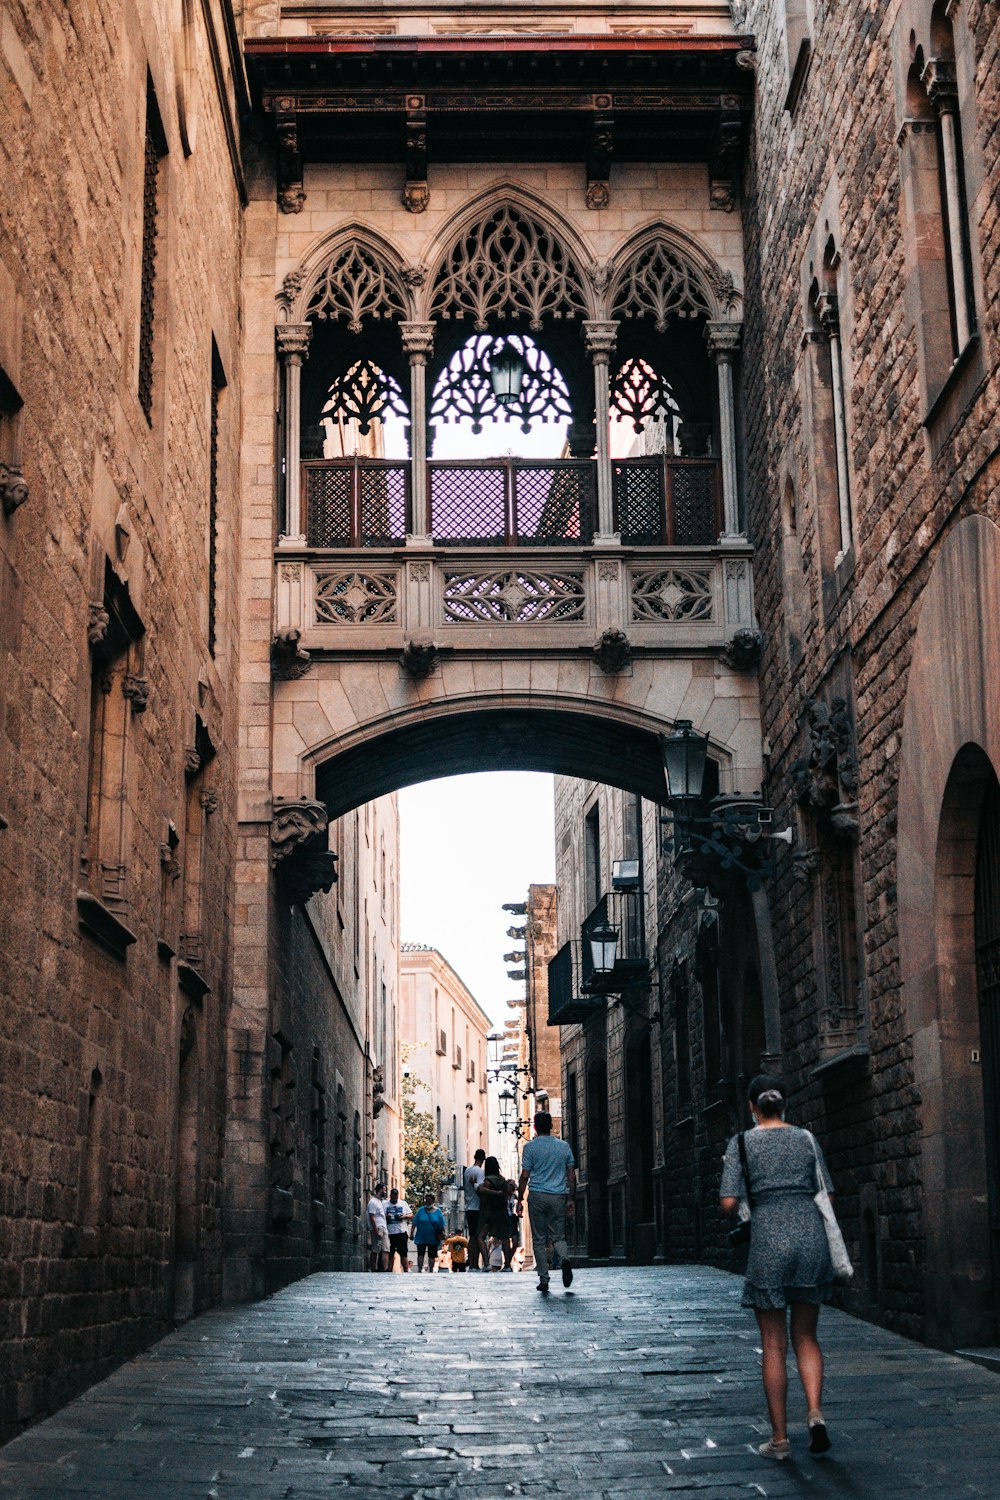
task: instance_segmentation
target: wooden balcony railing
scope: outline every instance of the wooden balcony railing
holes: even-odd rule
[[[689,459],[656,456],[612,461],[612,488],[615,530],[620,534],[623,545],[714,546],[723,528],[721,465],[715,459]]]
[[[427,463],[428,527],[436,545],[443,547],[544,548],[589,546],[597,528],[597,464],[591,460],[438,460]],[[411,464],[364,457],[307,461],[301,467],[308,547],[355,550],[403,545],[413,524],[411,509]],[[657,457],[616,460],[611,465],[615,528],[626,546],[715,546],[722,528],[720,464],[714,460]]]

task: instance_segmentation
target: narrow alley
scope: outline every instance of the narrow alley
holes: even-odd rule
[[[313,1500],[339,1492],[411,1500],[452,1496],[566,1495],[621,1500],[694,1491],[699,1500],[752,1496],[940,1497],[995,1496],[995,1443],[1000,1424],[1000,1376],[963,1359],[931,1350],[831,1310],[820,1320],[829,1376],[825,1406],[835,1447],[822,1461],[807,1456],[802,1412],[792,1426],[793,1460],[779,1464],[759,1458],[753,1448],[767,1434],[754,1324],[739,1306],[739,1279],[701,1267],[581,1270],[571,1291],[538,1298],[532,1276],[407,1278],[315,1275],[254,1306],[218,1309],[192,1321],[0,1453],[0,1495],[6,1500]]]

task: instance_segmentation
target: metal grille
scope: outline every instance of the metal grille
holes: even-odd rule
[[[643,891],[619,891],[606,893],[584,920],[581,929],[581,978],[584,991],[621,992],[613,987],[633,980],[646,969],[644,895]],[[595,972],[591,939],[596,929],[611,926],[619,934],[613,973],[602,977]]]
[[[407,525],[408,495],[408,465],[379,465],[365,464],[356,466],[355,471],[359,495],[360,513],[360,539],[363,546],[379,546],[392,545],[405,541]]]
[[[307,543],[310,547],[341,547],[351,545],[352,493],[352,469],[350,465],[313,466],[305,466],[306,487]]]
[[[664,467],[661,458],[646,460],[629,460],[613,464],[613,495],[617,528],[625,545],[654,545],[667,540],[664,527]]]
[[[716,544],[721,528],[718,512],[718,465],[711,461],[668,461],[667,468],[669,479],[673,540],[677,545],[708,546]]]
[[[467,465],[447,463],[437,463],[428,466],[431,533],[438,545],[458,545],[503,546],[507,539],[507,478],[504,466]]]
[[[551,465],[533,465],[521,464],[513,466],[514,492],[514,533],[519,541],[546,546],[589,544],[593,537],[595,502],[594,466],[588,461],[564,462]]]
[[[155,271],[157,240],[159,156],[154,102],[147,94],[146,124],[144,150],[142,250],[141,255],[139,326],[138,397],[147,421],[151,423],[153,394],[153,342],[155,315]]]

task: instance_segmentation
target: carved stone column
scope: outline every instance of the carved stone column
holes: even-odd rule
[[[852,540],[852,526],[845,402],[845,389],[839,316],[839,301],[835,291],[825,290],[816,298],[817,314],[827,340],[830,355],[831,383],[835,445],[840,537],[840,549],[836,560],[838,564],[850,548]]]
[[[584,322],[586,345],[594,364],[597,479],[598,540],[608,541],[614,537],[614,525],[609,430],[610,401],[609,380],[610,357],[615,349],[618,321],[597,321],[589,320]]]
[[[430,533],[428,505],[427,462],[426,366],[433,351],[435,324],[405,321],[400,324],[403,348],[410,361],[411,396],[410,407],[411,489],[410,541],[426,543]]]
[[[965,347],[972,332],[969,311],[970,304],[967,266],[962,231],[964,212],[962,201],[958,140],[956,121],[959,105],[955,67],[952,61],[933,57],[926,64],[921,78],[937,113],[940,126],[944,187],[947,209],[948,250],[954,289],[956,338],[959,354]]]
[[[729,539],[744,542],[746,538],[740,527],[736,450],[736,431],[732,363],[742,338],[742,324],[737,322],[708,322],[705,326],[705,336],[709,351],[717,366],[718,384],[720,452],[724,516],[722,541]]]
[[[301,512],[300,471],[300,392],[301,366],[308,351],[312,330],[312,324],[282,324],[276,328],[277,348],[283,364],[284,408],[285,494],[284,526],[278,543],[282,547],[301,547],[305,545],[305,529]]]

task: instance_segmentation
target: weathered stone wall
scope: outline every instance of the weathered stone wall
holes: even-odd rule
[[[3,1191],[0,1227],[0,1434],[47,1411],[167,1328],[175,1307],[184,1315],[219,1298],[221,1282],[222,1029],[230,995],[229,930],[234,908],[236,703],[231,685],[237,642],[240,192],[224,128],[237,117],[233,84],[217,93],[206,34],[199,35],[200,68],[179,80],[172,37],[177,7],[166,0],[79,7],[14,1],[0,23],[0,181],[0,365],[23,405],[6,433],[4,458],[22,462],[29,499],[0,523],[0,812],[0,1072]],[[103,819],[121,818],[122,874],[116,881],[110,951],[80,929],[77,890],[97,888],[98,871],[83,872],[93,660],[88,649],[88,605],[103,598],[107,564],[143,628],[127,659],[135,697],[121,705],[122,674],[111,674],[105,698],[124,738],[106,747]],[[150,421],[138,401],[137,376],[147,69],[162,119]],[[205,828],[200,951],[185,993],[176,957],[193,908],[177,909],[193,860],[185,819],[197,714],[218,751],[197,783],[191,825]],[[209,512],[213,339],[225,385],[218,398],[214,656],[209,645]],[[188,117],[199,121],[190,157],[183,148],[177,98],[182,82]],[[160,862],[169,822],[179,831],[177,879]]]
[[[880,1283],[857,1286],[849,1302],[903,1332],[922,1331],[921,1101],[914,1083],[910,1020],[900,980],[897,923],[897,775],[911,642],[924,590],[941,547],[958,521],[977,510],[996,518],[1000,507],[995,485],[974,483],[996,446],[998,269],[997,159],[998,29],[996,7],[970,2],[953,9],[978,340],[965,351],[939,400],[927,387],[919,346],[922,312],[912,269],[919,249],[907,207],[900,81],[910,64],[910,27],[931,57],[930,4],[814,7],[811,62],[793,114],[784,108],[787,83],[782,5],[750,3],[745,18],[759,45],[757,110],[744,193],[747,269],[745,390],[749,507],[756,545],[755,586],[766,642],[761,678],[763,728],[771,744],[769,790],[782,822],[802,823],[790,780],[791,764],[806,748],[801,723],[807,699],[843,693],[857,722],[859,911],[870,1065],[818,1075],[823,1009],[820,936],[811,877],[796,883],[788,860],[771,895],[783,1011],[783,1048],[795,1119],[811,1123],[824,1136],[849,1237],[859,1249],[861,1204],[874,1208]],[[854,538],[845,560],[822,576],[818,498],[830,472],[812,439],[805,304],[811,257],[830,232],[841,255],[836,276],[844,354]],[[978,608],[974,596],[954,599],[956,612]],[[964,667],[973,681],[983,666],[973,658]],[[794,489],[795,526],[789,513],[790,486]]]

